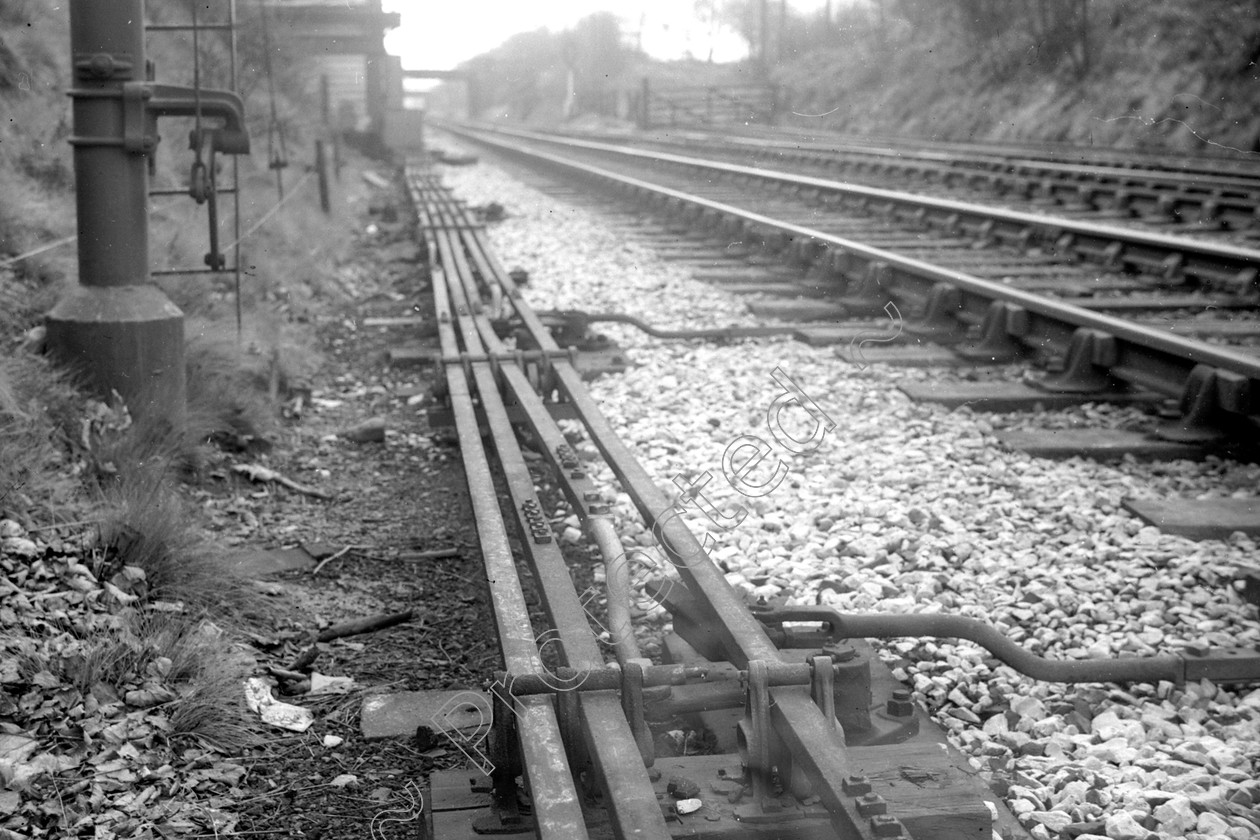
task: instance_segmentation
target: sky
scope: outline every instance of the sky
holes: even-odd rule
[[[499,45],[513,35],[545,27],[556,31],[568,28],[582,18],[597,11],[610,11],[621,19],[625,33],[641,31],[643,49],[655,58],[668,59],[684,58],[688,51],[697,58],[707,59],[712,45],[714,61],[736,61],[746,56],[746,47],[741,37],[727,30],[712,37],[692,15],[693,0],[383,0],[384,10],[402,13],[402,26],[386,35],[386,51],[401,57],[405,69],[445,70]],[[792,0],[790,5],[802,11],[820,9],[826,0]],[[771,0],[773,9],[779,0]]]

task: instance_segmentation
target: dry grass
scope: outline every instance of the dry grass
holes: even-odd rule
[[[188,690],[182,694],[170,713],[171,731],[175,734],[193,738],[205,745],[229,754],[238,754],[245,749],[256,744],[260,736],[259,728],[244,703],[242,685],[245,669],[238,662],[231,670],[223,669],[203,673],[189,683]],[[214,652],[205,652],[208,656],[213,657]]]
[[[144,570],[148,598],[180,602],[200,614],[211,614],[246,622],[249,616],[256,613],[260,597],[255,589],[232,571],[227,556],[204,537],[193,511],[177,489],[170,474],[156,469],[150,472],[128,471],[102,488],[98,546],[93,572],[107,580],[127,565]]]
[[[186,314],[188,419],[185,429],[94,402],[44,358],[17,344],[77,277],[73,245],[0,269],[0,343],[12,349],[0,355],[0,513],[31,525],[87,520],[99,523],[99,544],[83,561],[104,581],[129,565],[143,570],[147,589],[139,603],[110,618],[112,631],[74,640],[79,657],[63,660],[82,690],[104,683],[118,690],[157,680],[177,692],[168,709],[172,731],[231,750],[247,743],[252,733],[242,712],[240,668],[226,652],[226,641],[185,617],[212,614],[227,626],[248,625],[261,610],[256,589],[230,575],[223,555],[204,538],[197,509],[187,502],[179,483],[197,476],[207,457],[208,441],[238,446],[274,434],[279,398],[310,379],[319,361],[310,340],[301,339],[317,297],[347,298],[336,273],[349,239],[345,230],[355,211],[339,189],[365,191],[357,180],[334,189],[335,215],[322,214],[311,182],[245,244],[245,330],[237,336],[234,291],[229,275],[162,278],[161,285]],[[74,233],[69,107],[65,95],[70,70],[68,16],[53,0],[0,1],[0,229],[0,260]],[[150,220],[150,264],[155,268],[201,266],[207,249],[206,208],[176,197],[162,200]],[[186,183],[190,154],[182,141],[191,123],[163,119],[154,186],[179,187]],[[270,210],[276,193],[263,155],[240,161],[244,226]],[[154,38],[149,43],[163,82],[186,83],[188,46],[175,38]],[[221,85],[226,44],[212,37],[203,41],[203,83]],[[310,135],[295,127],[286,179],[290,191],[311,156]],[[154,599],[184,602],[183,617],[143,613]],[[23,653],[35,670],[57,668],[63,657]],[[313,112],[289,97],[279,105],[297,123]],[[230,197],[222,197],[222,244],[230,241]],[[150,13],[186,19],[184,8]],[[35,650],[36,636],[24,636],[23,650]],[[264,114],[255,94],[247,113]],[[233,164],[224,160],[224,184]]]
[[[7,357],[0,357],[0,513],[22,519],[79,518],[88,506],[77,481],[67,467],[63,430],[77,411],[78,395],[65,376],[59,374],[43,359],[19,352]]]
[[[144,685],[165,687],[175,695],[165,706],[173,735],[191,737],[204,744],[230,753],[248,746],[257,738],[257,729],[243,703],[241,686],[247,671],[244,659],[233,656],[222,631],[206,621],[196,622],[177,614],[128,612],[116,629],[102,636],[87,641],[77,654],[62,658],[65,678],[86,694],[102,683],[121,697],[129,689]]]
[[[248,326],[238,338],[234,323],[191,319],[186,324],[187,347],[186,358],[190,422],[197,427],[203,439],[217,439],[224,435],[240,438],[266,437],[275,428],[278,400],[311,374],[311,359],[318,358],[314,350],[288,338],[286,330],[279,323],[265,329]]]

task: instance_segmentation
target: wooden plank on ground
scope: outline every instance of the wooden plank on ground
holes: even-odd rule
[[[1207,450],[1201,446],[1157,439],[1146,434],[1126,430],[1104,429],[1037,429],[998,432],[996,436],[1007,448],[1050,459],[1060,459],[1078,456],[1098,460],[1113,460],[1128,456],[1144,459],[1198,459],[1207,455]]]
[[[860,341],[835,348],[834,354],[845,361],[856,365],[884,364],[896,367],[918,368],[931,367],[959,367],[971,364],[941,345],[929,344],[907,344],[896,346],[886,343],[868,343]]]
[[[786,299],[756,302],[748,305],[751,312],[759,318],[772,318],[791,321],[808,321],[837,320],[846,316],[849,312],[844,306],[824,301],[809,300],[801,301]]]
[[[1165,533],[1174,534],[1197,540],[1206,539],[1225,539],[1235,532],[1242,532],[1251,536],[1260,535],[1260,499],[1241,499],[1227,498],[1205,499],[1169,498],[1165,499],[1127,499],[1122,502],[1123,507],[1147,523],[1155,526]]]
[[[1043,391],[1021,383],[993,382],[929,382],[906,382],[897,387],[914,401],[936,403],[952,408],[966,406],[976,411],[1007,412],[1063,408],[1094,402],[1143,403],[1160,401],[1156,394],[1068,394]]]

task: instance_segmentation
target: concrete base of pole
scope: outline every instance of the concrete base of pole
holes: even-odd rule
[[[185,367],[183,313],[154,285],[103,286],[78,286],[59,301],[47,316],[47,342],[55,359],[84,375],[89,386],[107,402],[114,390],[123,397],[132,414],[139,417],[166,418],[173,428],[183,428],[186,412]]]

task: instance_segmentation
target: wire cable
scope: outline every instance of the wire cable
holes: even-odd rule
[[[77,233],[45,244],[20,254],[0,260],[0,268],[5,268],[40,254],[71,243],[77,240]]]

